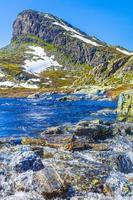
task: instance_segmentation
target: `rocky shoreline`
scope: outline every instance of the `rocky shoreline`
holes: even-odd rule
[[[38,98],[49,93],[50,94],[67,94],[65,95],[72,94],[80,93],[83,94],[88,94],[88,98],[89,96],[93,98],[98,97],[96,96],[100,94],[100,97],[103,97],[103,95],[106,95],[106,97],[115,100],[113,99],[118,99],[119,95],[123,92],[132,89],[130,88],[123,88],[125,87],[115,88],[110,86],[106,87],[105,86],[91,85],[93,86],[89,86],[76,88],[69,87],[65,88],[56,88],[58,89],[50,88],[40,88],[36,89],[22,88],[1,88],[0,91],[0,97],[3,98]]]
[[[0,138],[0,200],[38,200],[51,199],[64,200],[62,199],[71,200],[116,200],[120,199],[129,200],[133,200],[133,123],[124,118],[124,121],[109,122],[100,120],[99,119],[95,120],[81,121],[74,125],[64,125],[50,128],[38,134],[38,137],[34,138],[22,137],[24,138]],[[80,101],[81,97],[84,98],[103,99],[108,97],[101,91],[96,91],[88,96],[68,95],[59,98],[58,101]],[[127,111],[130,111],[130,99],[132,99],[129,94],[125,95],[121,106],[121,96],[118,102],[118,115],[121,107],[121,113],[127,114]],[[42,96],[36,94],[28,98],[41,98]],[[106,115],[107,110],[105,112]]]
[[[22,138],[18,140],[14,139],[1,141],[0,150],[0,164],[1,168],[0,173],[0,200],[10,200],[19,200],[23,199],[28,200],[33,199],[37,200],[46,199],[120,199],[133,199],[133,157],[132,153],[133,149],[133,124],[120,122],[111,124],[103,121],[96,120],[94,121],[83,121],[71,127],[53,127],[39,134],[38,138]]]

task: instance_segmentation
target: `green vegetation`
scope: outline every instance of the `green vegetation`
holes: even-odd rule
[[[47,79],[50,80],[51,84],[50,83],[51,87],[55,88],[64,87],[66,87],[71,86],[74,80],[75,80],[74,73],[75,72],[69,71],[65,71],[57,70],[59,71],[52,70],[48,70],[43,72],[42,72],[40,76],[41,76],[42,80],[43,79],[49,78]],[[50,87],[48,86],[50,85],[46,86],[44,87]],[[43,88],[43,85],[42,86]]]
[[[24,54],[26,46],[25,45],[17,46],[13,43],[8,46],[0,50],[0,69],[8,75],[12,77],[13,78],[22,71],[21,65],[23,64],[24,58]]]
[[[0,50],[0,69],[6,76],[8,80],[14,80],[20,73],[24,73],[22,66],[26,58],[33,59],[33,54],[26,54],[29,45],[36,46],[41,46],[44,50],[49,56],[54,55],[56,60],[60,63],[63,67],[57,70],[54,70],[54,66],[40,74],[41,81],[40,88],[47,88],[45,89],[53,88],[58,90],[60,88],[73,88],[75,89],[83,86],[90,85],[100,85],[117,87],[124,85],[124,87],[129,84],[132,85],[133,75],[130,70],[126,70],[127,66],[132,66],[133,62],[133,56],[125,56],[119,52],[116,53],[116,48],[114,47],[100,47],[96,53],[96,57],[101,55],[100,51],[104,53],[110,53],[110,48],[113,54],[113,58],[108,61],[107,67],[103,70],[102,66],[96,67],[96,70],[93,69],[95,68],[86,64],[82,64],[73,62],[72,56],[67,54],[60,50],[60,48],[34,35],[27,34],[27,35],[20,36],[15,40],[12,41],[11,44]],[[125,63],[119,68],[119,62]]]

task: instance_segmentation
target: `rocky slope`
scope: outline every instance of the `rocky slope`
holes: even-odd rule
[[[115,85],[113,86],[124,84],[132,85],[133,74],[131,73],[133,68],[133,53],[123,48],[110,46],[94,37],[91,37],[61,19],[52,15],[31,10],[25,10],[17,16],[17,18],[13,24],[13,37],[10,45],[0,50],[0,87],[26,87],[30,88],[47,87],[65,87],[72,86],[73,88],[77,88],[77,86],[84,86],[90,84],[94,84]]]

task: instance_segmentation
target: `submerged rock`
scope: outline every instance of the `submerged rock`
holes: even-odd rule
[[[133,122],[133,90],[129,90],[128,92],[123,93],[119,96],[118,107],[117,111],[118,113],[118,118],[120,121],[124,121]]]
[[[60,102],[71,101],[78,101],[83,100],[86,98],[83,96],[69,95],[70,96],[65,96],[58,99]]]
[[[27,98],[32,99],[36,99],[40,98],[40,93],[38,92],[39,93],[32,94],[27,97]]]

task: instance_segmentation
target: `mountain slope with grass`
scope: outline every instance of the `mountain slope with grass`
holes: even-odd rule
[[[40,88],[72,88],[74,89],[90,85],[97,85],[119,87],[125,87],[129,86],[132,87],[133,81],[133,52],[127,50],[118,46],[111,46],[101,41],[94,37],[92,37],[83,32],[61,19],[50,14],[30,10],[26,10],[18,15],[13,25],[13,36],[10,44],[0,50],[0,87],[8,87],[31,88],[35,89]]]

